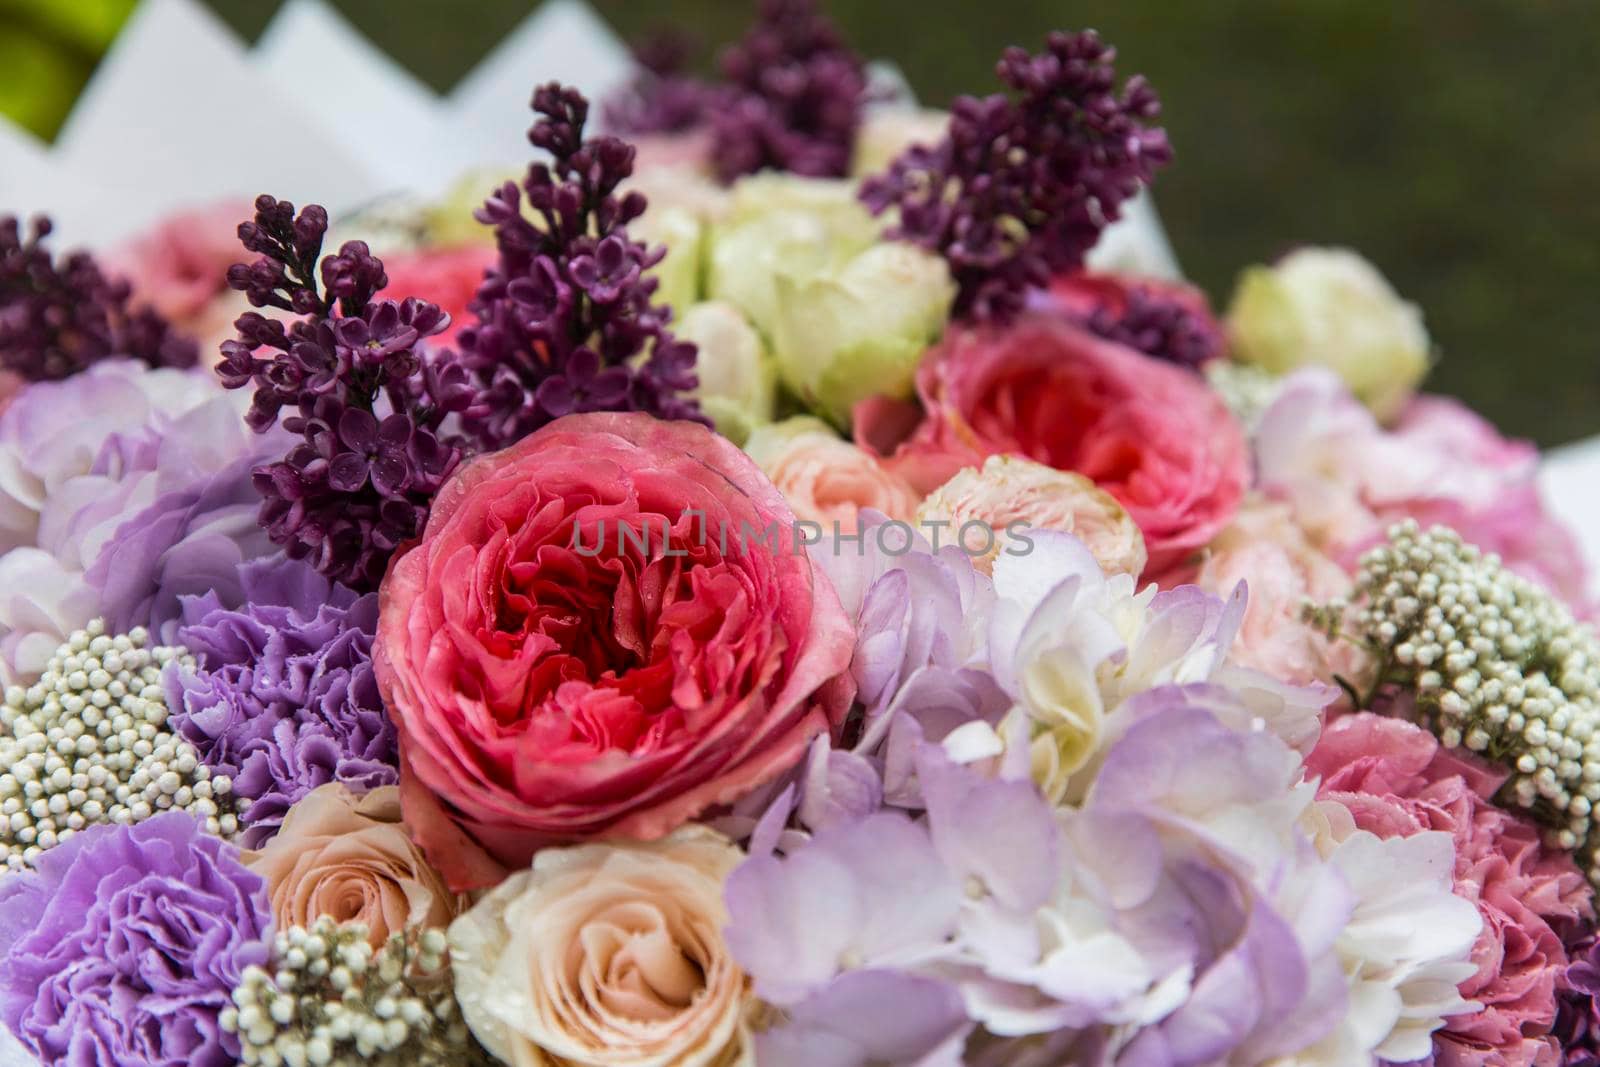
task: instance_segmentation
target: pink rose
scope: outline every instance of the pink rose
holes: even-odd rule
[[[1408,721],[1362,712],[1331,722],[1307,762],[1308,773],[1322,776],[1319,797],[1340,801],[1350,810],[1358,827],[1388,838],[1437,829],[1451,834],[1455,842],[1455,893],[1476,903],[1485,924],[1471,955],[1479,970],[1458,987],[1462,997],[1482,1003],[1482,1012],[1451,1018],[1435,1036],[1435,1061],[1443,1067],[1465,1067],[1488,1064],[1516,1067],[1559,1063],[1559,1050],[1549,1035],[1556,1014],[1555,985],[1567,966],[1567,955],[1551,921],[1567,922],[1591,915],[1589,886],[1568,855],[1542,847],[1538,829],[1528,819],[1497,807],[1488,800],[1505,776],[1468,758],[1444,751],[1430,734]]]
[[[1247,584],[1249,595],[1245,618],[1233,648],[1236,661],[1289,683],[1329,682],[1336,673],[1359,686],[1367,658],[1350,642],[1331,642],[1301,618],[1304,602],[1324,603],[1348,596],[1353,585],[1348,573],[1309,542],[1283,505],[1257,498],[1247,501],[1229,525],[1212,541],[1193,580],[1203,588],[1226,597],[1241,580]]]
[[[545,844],[605,835],[658,839],[710,807],[731,802],[800,761],[810,739],[841,721],[853,695],[847,672],[855,637],[834,590],[792,537],[793,511],[742,451],[698,424],[660,421],[642,414],[587,414],[564,417],[508,449],[468,463],[436,497],[424,536],[393,560],[381,588],[374,668],[400,737],[402,795],[407,824],[454,890],[493,884]]]
[[[449,314],[451,321],[448,329],[431,340],[438,345],[449,345],[458,331],[472,320],[467,311],[483,279],[486,269],[497,261],[497,251],[490,245],[465,245],[457,247],[388,254],[382,258],[389,282],[383,294],[387,298],[398,300],[414,297],[432,302]]]
[[[819,523],[829,532],[836,521],[842,533],[854,533],[858,526],[858,514],[861,508],[872,508],[895,520],[910,521],[915,515],[920,496],[899,474],[886,470],[877,458],[842,438],[821,420],[798,417],[754,429],[744,448],[784,496],[799,518]]]
[[[1089,478],[1126,507],[1144,534],[1151,572],[1166,569],[1206,543],[1228,522],[1241,499],[1249,473],[1242,431],[1217,395],[1195,374],[1095,336],[1045,314],[1031,314],[1004,330],[955,329],[927,356],[917,374],[917,388],[926,414],[914,424],[905,406],[869,400],[855,411],[857,441],[885,456],[921,492],[931,491],[964,467],[980,466],[986,456],[1012,452]]]
[[[1406,408],[1392,431],[1383,429],[1331,371],[1309,368],[1291,376],[1260,420],[1256,440],[1259,481],[1264,491],[1290,504],[1296,519],[1319,547],[1348,566],[1396,521],[1414,517],[1421,525],[1446,524],[1484,551],[1498,553],[1510,568],[1570,600],[1575,611],[1585,613],[1586,566],[1572,533],[1544,507],[1537,484],[1538,455],[1532,444],[1504,439],[1488,423],[1452,399],[1419,396]]]
[[[200,209],[173,214],[149,231],[133,239],[109,257],[109,266],[131,284],[135,304],[148,304],[178,329],[204,341],[220,334],[241,308],[227,284],[226,273],[230,265],[250,258],[240,246],[236,230],[240,222],[251,217],[252,209],[248,201],[225,201]]]

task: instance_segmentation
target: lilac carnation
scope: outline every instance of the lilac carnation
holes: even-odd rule
[[[241,865],[236,848],[206,833],[192,816],[172,811],[132,826],[95,826],[42,855],[36,871],[0,878],[0,1020],[43,1062],[75,1065],[224,1067],[237,1061],[238,1040],[221,1030],[218,1018],[246,966],[266,964],[270,911],[262,879]]]
[[[249,804],[242,817],[244,845],[257,848],[275,833],[290,805],[320,785],[339,780],[363,791],[396,782],[396,733],[382,706],[371,663],[371,647],[377,619],[377,593],[360,595],[321,576],[310,564],[280,556],[246,565],[238,571],[247,604],[238,610],[226,608],[213,595],[185,598],[181,640],[200,659],[198,669],[172,672],[166,680],[175,733],[194,745],[211,771],[233,777],[235,794]]]

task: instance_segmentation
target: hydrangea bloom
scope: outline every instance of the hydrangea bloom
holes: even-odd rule
[[[35,676],[66,635],[101,614],[118,630],[150,626],[162,641],[173,640],[181,595],[213,590],[222,603],[237,604],[242,594],[234,571],[238,563],[272,551],[249,502],[251,467],[283,444],[275,434],[260,439],[248,432],[238,405],[209,375],[106,360],[67,380],[32,384],[0,417],[0,589],[0,677],[10,682]]]
[[[337,780],[364,791],[398,781],[395,730],[384,712],[370,658],[377,617],[377,593],[359,595],[326,579],[304,562],[275,557],[242,566],[238,578],[247,602],[235,611],[210,594],[185,599],[181,639],[200,659],[198,670],[170,672],[166,680],[176,733],[193,744],[212,771],[232,776],[236,795],[250,804],[243,814],[243,844],[257,848],[276,832],[291,804],[320,786]]]
[[[991,777],[951,762],[938,746],[922,745],[914,755],[927,809],[922,821],[885,811],[836,822],[778,858],[757,845],[728,883],[729,947],[754,980],[756,995],[783,1009],[784,1021],[756,1037],[762,1064],[816,1063],[828,1052],[842,1062],[957,1062],[964,1048],[994,1050],[1009,1041],[1062,1046],[1087,1040],[1138,1063],[1260,1062],[1311,1046],[1331,1032],[1345,1011],[1343,977],[1333,943],[1351,907],[1346,892],[1297,827],[1312,795],[1299,781],[1300,757],[1272,733],[1238,729],[1252,716],[1228,694],[1170,688],[1153,690],[1134,722],[1106,754],[1102,771],[1080,810],[1054,810],[1028,781]]]
[[[238,1041],[220,1029],[218,1017],[246,966],[266,963],[270,915],[261,878],[243,867],[234,847],[204,832],[198,819],[173,811],[135,825],[95,827],[43,855],[36,871],[0,878],[0,1019],[40,1061],[75,1065],[116,1064],[126,1067],[227,1067],[238,1060]]]

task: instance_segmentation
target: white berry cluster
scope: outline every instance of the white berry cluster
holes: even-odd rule
[[[209,832],[230,837],[238,828],[229,778],[212,776],[192,747],[166,729],[168,711],[160,679],[163,668],[171,661],[192,662],[181,647],[146,647],[149,635],[140,627],[124,635],[108,636],[100,619],[68,637],[34,685],[9,687],[0,710],[0,856],[9,870],[31,866],[41,853],[93,824],[137,822],[166,810],[184,810],[204,819]]]
[[[1438,526],[1424,533],[1411,521],[1390,529],[1388,541],[1361,558],[1354,623],[1386,660],[1385,678],[1413,689],[1421,718],[1447,747],[1463,746],[1506,766],[1512,773],[1504,796],[1548,824],[1556,845],[1576,853],[1593,883],[1600,886],[1600,830],[1593,816],[1600,799],[1600,641],[1546,590],[1504,568],[1497,557],[1464,543],[1454,531]]]
[[[384,946],[374,952],[365,923],[343,923],[324,915],[309,929],[296,926],[275,936],[272,972],[255,965],[246,969],[219,1021],[226,1031],[240,1035],[242,1064],[265,1067],[473,1067],[494,1062],[474,1041],[456,1006],[446,958],[446,937],[440,929],[394,933]]]

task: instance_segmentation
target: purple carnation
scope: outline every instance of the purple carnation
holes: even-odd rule
[[[266,964],[270,913],[263,880],[241,864],[236,848],[205,832],[194,817],[173,811],[131,826],[95,826],[43,854],[35,871],[0,878],[0,1020],[43,1062],[76,1065],[225,1067],[237,1061],[238,1042],[219,1027],[219,1016],[246,966]]]
[[[360,595],[323,577],[308,563],[279,556],[238,568],[247,604],[238,610],[227,609],[211,595],[185,598],[181,640],[201,661],[197,669],[171,672],[166,682],[175,732],[194,746],[213,773],[232,776],[235,795],[249,804],[242,817],[244,845],[257,848],[275,833],[290,805],[317,787],[338,780],[363,791],[397,782],[396,732],[384,712],[370,660],[378,609],[376,592]]]

